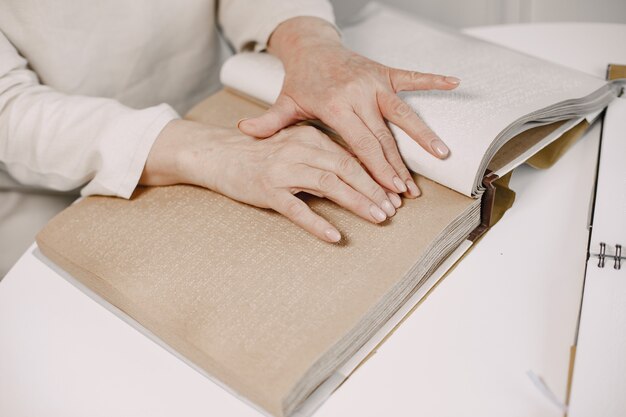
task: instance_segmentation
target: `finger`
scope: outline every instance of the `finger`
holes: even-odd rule
[[[401,181],[393,167],[386,159],[381,145],[378,140],[364,124],[360,118],[351,110],[347,110],[336,116],[331,116],[329,120],[322,120],[337,132],[348,144],[352,149],[355,154],[363,163],[377,182],[383,186],[396,192],[401,193],[407,191],[405,184]]]
[[[406,194],[408,197],[415,198],[421,194],[410,173],[400,155],[397,144],[391,132],[381,116],[379,108],[367,107],[360,110],[359,116],[370,130],[377,138],[381,145],[386,158],[393,167],[402,181],[406,184],[407,190]]]
[[[244,119],[238,123],[238,128],[245,134],[256,137],[262,138],[266,138],[273,135],[280,130],[303,119],[299,114],[298,107],[292,99],[285,95],[280,95],[274,105],[262,115],[254,118]]]
[[[388,197],[396,209],[400,208],[402,204],[402,201],[399,195],[393,192],[387,192]]]
[[[342,153],[333,152],[321,150],[303,155],[303,162],[309,166],[316,169],[332,173],[354,190],[375,204],[389,217],[395,215],[396,211],[396,205],[388,195],[386,191],[377,183],[373,180],[355,157],[346,152]]]
[[[335,154],[334,158],[339,159],[338,163],[333,164],[328,162],[334,159],[319,158],[321,163],[312,158],[316,153],[310,153],[306,154],[308,158],[306,162],[310,166],[334,172],[347,183],[354,188],[379,205],[389,217],[396,213],[384,202],[384,198],[381,192],[382,188],[376,183],[362,166],[358,159],[354,158],[354,154],[344,147],[333,140],[321,131],[315,130],[320,139],[314,143],[320,149]],[[384,191],[392,205],[395,209],[401,207],[402,201],[399,195],[393,191],[385,189]],[[365,176],[356,176],[353,180],[349,173],[352,162],[356,162],[360,167]],[[420,195],[419,189],[413,193]]]
[[[384,117],[391,122],[395,124],[403,130],[427,151],[439,159],[444,159],[448,157],[450,152],[448,148],[445,144],[421,119],[406,103],[393,93],[383,93],[379,95],[379,106]]]
[[[282,191],[276,195],[270,205],[273,209],[286,217],[294,223],[320,239],[331,243],[335,243],[341,240],[341,235],[338,230],[323,218],[315,213],[300,199],[286,191]]]
[[[311,190],[316,194],[320,194],[368,221],[375,223],[379,223],[385,221],[388,216],[380,207],[362,194],[353,189],[335,174],[332,172],[310,167],[307,167],[300,171],[296,171],[292,173],[292,181],[297,185],[296,189]]]
[[[424,73],[413,71],[409,71],[391,68],[389,71],[389,77],[395,92],[403,91],[426,90],[448,90],[456,88],[460,84],[460,80],[458,78],[454,77],[428,73]]]

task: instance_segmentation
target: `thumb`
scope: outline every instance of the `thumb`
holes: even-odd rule
[[[395,92],[404,91],[427,90],[435,89],[436,90],[448,90],[456,88],[460,82],[459,78],[454,77],[428,73],[424,73],[413,71],[409,71],[394,69],[390,69],[390,78]]]
[[[284,95],[280,95],[274,105],[262,115],[254,118],[246,119],[242,120],[238,125],[239,130],[245,134],[256,137],[262,138],[266,138],[273,135],[280,130],[303,119],[299,116],[298,107],[292,99]]]

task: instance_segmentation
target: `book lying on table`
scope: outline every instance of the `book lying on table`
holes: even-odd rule
[[[207,190],[191,186],[138,188],[130,200],[105,197],[87,197],[56,216],[36,238],[42,253],[88,289],[127,315],[167,346],[230,391],[271,416],[309,415],[346,377],[337,371],[355,360],[406,303],[432,282],[431,275],[457,248],[486,228],[494,199],[486,200],[490,181],[482,181],[487,171],[496,179],[531,157],[537,166],[545,166],[566,147],[562,139],[578,135],[584,127],[616,95],[617,87],[602,80],[420,21],[383,7],[344,32],[346,43],[360,53],[396,67],[456,75],[463,81],[456,91],[402,93],[403,97],[450,147],[451,155],[445,162],[434,159],[396,127],[391,126],[404,157],[423,193],[419,199],[406,200],[396,216],[381,225],[372,224],[324,199],[303,195],[312,208],[338,227],[345,239],[337,246],[319,241],[276,213],[242,204]],[[231,128],[240,118],[260,115],[279,92],[283,74],[279,61],[266,54],[241,54],[228,60],[221,77],[228,88],[207,99],[187,114],[190,119]],[[536,155],[543,146],[553,156]]]

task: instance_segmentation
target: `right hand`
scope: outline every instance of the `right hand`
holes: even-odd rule
[[[259,207],[274,209],[310,233],[327,242],[338,242],[341,238],[339,231],[326,220],[311,210],[305,202],[294,195],[302,191],[329,199],[371,222],[378,223],[393,215],[402,202],[397,194],[384,189],[374,181],[356,159],[346,150],[315,128],[306,126],[295,126],[280,131],[268,139],[259,140],[241,133],[238,129],[220,128],[182,120],[174,120],[167,125],[157,139],[150,153],[140,181],[143,185],[166,185],[180,183],[194,184],[213,190],[236,200]]]
[[[268,42],[268,52],[277,56],[282,62],[286,73],[281,91],[273,106],[261,116],[244,120],[239,125],[240,130],[246,134],[260,138],[269,137],[279,130],[302,120],[320,120],[340,135],[380,185],[411,198],[419,197],[420,192],[401,156],[395,139],[385,121],[396,124],[423,148],[437,158],[444,159],[451,153],[445,144],[415,112],[396,94],[402,91],[431,90],[451,90],[458,87],[460,80],[454,77],[410,71],[389,67],[359,54],[344,46],[338,33],[330,23],[315,17],[300,16],[285,21],[277,26]]]

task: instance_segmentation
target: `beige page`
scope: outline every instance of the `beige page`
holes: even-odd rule
[[[194,186],[176,186],[138,189],[130,200],[105,197],[90,197],[68,208],[50,222],[36,239],[42,252],[81,282],[141,324],[181,354],[244,397],[274,415],[284,416],[284,401],[289,392],[312,364],[362,320],[381,299],[425,254],[430,243],[456,218],[472,204],[473,200],[423,178],[418,178],[424,196],[414,200],[406,200],[396,216],[381,225],[374,225],[324,199],[308,198],[310,205],[337,226],[345,239],[340,245],[319,241],[274,212],[239,203],[215,193]],[[232,126],[239,117],[261,111],[258,106],[222,91],[189,113],[191,118]]]

